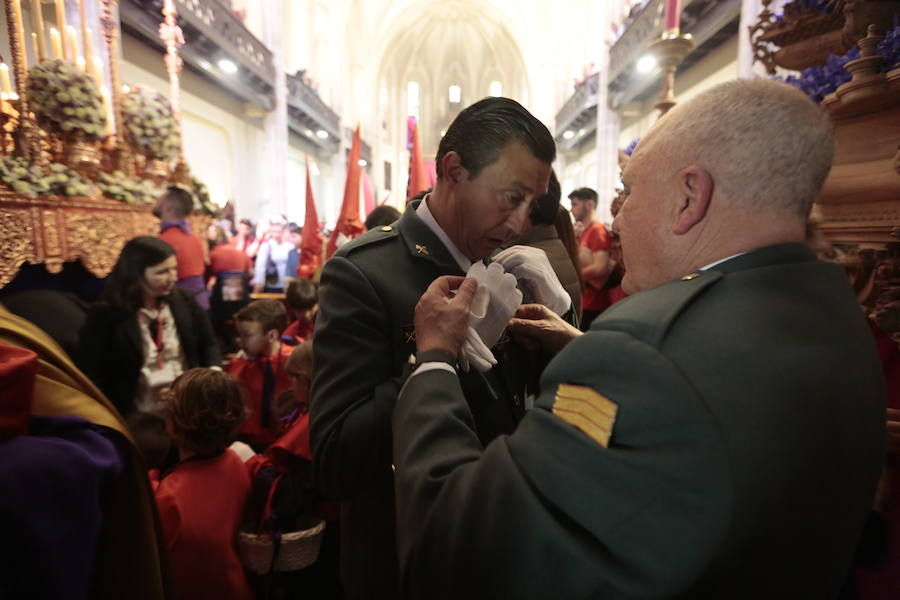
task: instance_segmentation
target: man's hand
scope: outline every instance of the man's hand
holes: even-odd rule
[[[900,454],[900,409],[887,408],[887,419],[886,423],[887,429],[887,433],[888,451],[896,454]]]
[[[416,305],[414,322],[416,333],[416,345],[418,351],[435,350],[447,351],[457,358],[468,333],[471,304],[478,286],[477,280],[456,276],[443,276],[433,281]]]
[[[527,304],[520,307],[508,326],[508,330],[514,339],[525,346],[532,348],[543,348],[549,352],[556,353],[572,340],[583,334],[543,304]]]

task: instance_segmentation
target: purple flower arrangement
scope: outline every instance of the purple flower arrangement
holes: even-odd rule
[[[855,46],[846,53],[840,56],[830,55],[823,65],[808,68],[802,71],[799,76],[789,76],[783,79],[779,77],[775,78],[797,87],[817,103],[822,101],[825,96],[835,91],[838,87],[851,80],[851,74],[843,68],[847,63],[860,57],[859,48]],[[890,70],[900,63],[900,27],[894,27],[878,46],[877,53],[884,58],[882,65],[882,71]]]

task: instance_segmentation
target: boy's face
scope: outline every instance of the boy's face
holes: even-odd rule
[[[278,338],[278,332],[274,329],[267,332],[263,332],[261,323],[253,321],[236,321],[235,325],[238,333],[237,339],[237,343],[248,357],[253,358],[269,354],[271,349],[271,345]]]

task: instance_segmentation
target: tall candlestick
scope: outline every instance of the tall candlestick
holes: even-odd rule
[[[8,65],[4,63],[0,63],[0,85],[3,93],[8,96],[12,92],[11,83],[9,75],[9,69]]]
[[[44,24],[41,6],[41,0],[32,0],[31,7],[33,31],[37,38],[37,50],[36,60],[40,61],[46,58],[46,50],[44,34]]]
[[[35,63],[39,62],[42,60],[38,38],[36,33],[32,32],[30,35],[35,57]]]
[[[51,28],[50,31],[51,43],[53,51],[53,59],[64,59],[65,55],[62,44],[61,36],[59,31],[55,28]]]
[[[13,0],[12,2],[15,28],[19,46],[21,49],[23,62],[25,63],[25,67],[27,70],[27,58],[24,31],[20,1],[18,0]]]
[[[65,0],[55,0],[56,24],[57,28],[62,36],[67,30],[65,10]],[[61,58],[65,60],[69,58],[66,54],[66,49],[63,45]],[[73,56],[71,60],[75,60]]]
[[[73,26],[69,25],[66,29],[66,37],[68,57],[68,60],[76,64],[79,57],[77,45],[77,37],[76,39],[77,32]]]
[[[681,7],[681,0],[666,0],[664,18],[665,25],[664,30],[666,35],[671,35],[675,36],[679,35]]]

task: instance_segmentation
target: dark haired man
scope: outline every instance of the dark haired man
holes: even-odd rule
[[[203,242],[191,232],[187,219],[193,209],[193,198],[189,192],[177,186],[171,186],[159,197],[152,213],[160,219],[160,232],[158,237],[169,244],[175,250],[178,269],[176,286],[193,293],[198,304],[206,311],[209,307],[209,295],[203,278],[208,261]]]
[[[322,270],[315,337],[310,430],[316,482],[328,495],[342,500],[342,578],[347,598],[390,598],[398,596],[390,417],[401,386],[401,374],[415,348],[412,310],[431,281],[444,274],[464,275],[474,261],[481,261],[524,231],[533,200],[545,194],[556,148],[549,131],[522,106],[506,98],[487,98],[463,110],[443,136],[437,154],[437,180],[434,190],[420,202],[410,204],[400,220],[369,232],[340,248]],[[536,357],[512,343],[501,341],[493,350],[499,364],[487,372],[470,371],[461,377],[467,396],[478,400],[472,404],[479,437],[485,443],[502,433],[509,433],[524,413],[526,385],[537,374]]]
[[[611,245],[611,237],[603,224],[595,217],[598,195],[592,188],[583,187],[575,190],[568,195],[572,207],[571,212],[576,221],[575,228],[578,239],[581,268],[581,276],[583,284],[582,299],[583,316],[581,323],[582,330],[587,331],[592,321],[610,304],[607,293],[603,288],[616,263],[610,256]]]

